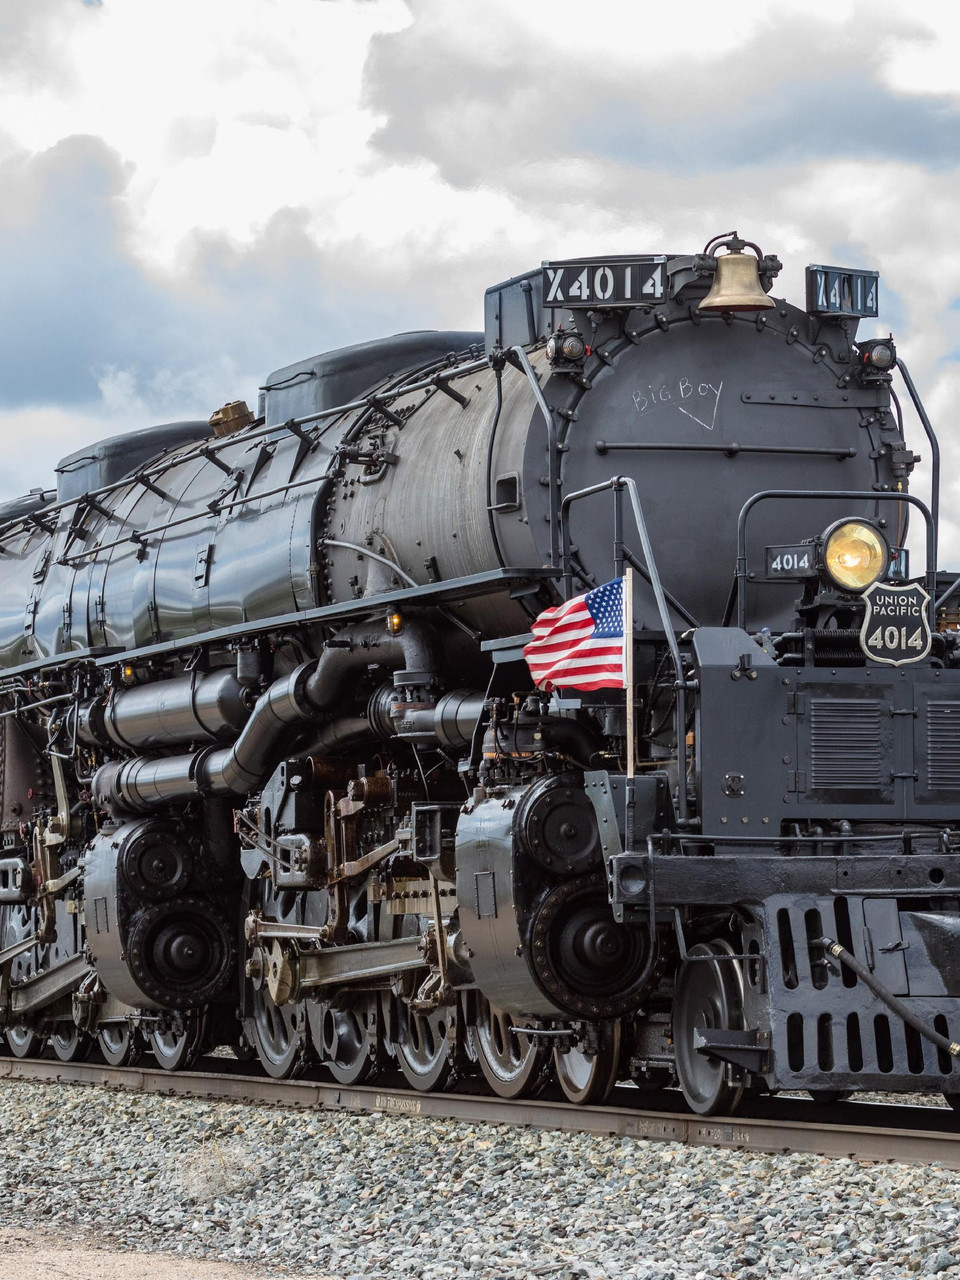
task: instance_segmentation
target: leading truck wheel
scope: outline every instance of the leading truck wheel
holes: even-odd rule
[[[739,962],[731,958],[735,954],[729,944],[720,939],[707,944],[698,944],[692,947],[677,979],[673,1012],[673,1033],[677,1073],[681,1089],[691,1110],[699,1114],[732,1113],[740,1103],[744,1088],[744,1074],[741,1068],[700,1051],[696,1046],[697,1031],[743,1029],[743,980]]]

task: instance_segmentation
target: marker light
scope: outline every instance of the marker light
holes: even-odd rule
[[[860,368],[863,374],[882,373],[892,368],[896,364],[897,358],[896,347],[892,337],[885,339],[871,339],[862,341],[857,344],[857,349]]]
[[[558,329],[557,334],[551,336],[548,340],[546,346],[546,354],[548,359],[552,364],[556,361],[568,361],[574,363],[581,361],[590,352],[584,340],[578,333],[564,333]]]
[[[823,566],[836,585],[847,591],[863,591],[884,575],[889,563],[890,551],[885,539],[872,525],[858,521],[845,521],[828,530],[824,535]]]

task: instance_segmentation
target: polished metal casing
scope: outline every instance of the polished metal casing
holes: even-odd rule
[[[86,744],[112,745],[134,749],[156,749],[198,740],[216,741],[235,737],[246,723],[252,704],[248,692],[240,683],[233,669],[224,669],[211,673],[194,672],[188,677],[151,683],[127,689],[114,689],[101,698],[86,701],[79,707],[78,740]]]

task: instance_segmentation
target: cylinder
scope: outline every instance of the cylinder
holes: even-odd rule
[[[311,662],[300,665],[288,676],[276,680],[259,699],[242,733],[232,746],[158,758],[139,757],[126,761],[105,763],[93,778],[93,791],[99,802],[122,811],[146,813],[168,804],[184,801],[199,793],[211,796],[243,796],[264,783],[275,766],[290,728],[309,724],[313,715],[304,690],[316,664]]]
[[[105,697],[83,703],[79,711],[78,739],[89,745],[113,745],[135,749],[161,748],[197,740],[214,741],[237,736],[249,717],[252,698],[231,669],[208,673],[195,672],[191,676],[112,691]]]

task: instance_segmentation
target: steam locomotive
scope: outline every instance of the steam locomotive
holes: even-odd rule
[[[813,265],[803,308],[771,296],[780,261],[730,233],[698,252],[553,261],[486,291],[484,332],[413,332],[328,353],[273,372],[254,412],[233,401],[208,419],[156,426],[79,449],[56,467],[57,483],[0,508],[0,1015],[6,1052],[127,1063],[148,1049],[165,1068],[186,1068],[213,1045],[229,1045],[280,1078],[317,1066],[345,1085],[397,1071],[416,1089],[437,1090],[470,1073],[506,1098],[557,1085],[572,1102],[598,1102],[621,1079],[649,1089],[677,1085],[695,1112],[728,1112],[757,1090],[960,1092],[960,669],[955,582],[937,572],[937,439],[892,339],[856,340],[860,319],[877,316],[877,273]],[[540,614],[623,575],[633,575],[628,689],[535,685],[523,653]],[[907,491],[914,463],[893,381],[898,372],[922,420],[934,462],[930,504]],[[910,520],[925,560],[914,575],[906,546]]]

